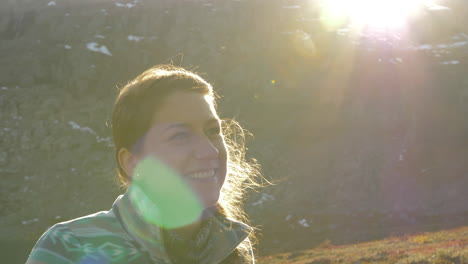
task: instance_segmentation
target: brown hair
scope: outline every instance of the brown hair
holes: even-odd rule
[[[122,168],[118,159],[118,153],[120,149],[125,148],[132,151],[137,150],[144,135],[150,128],[153,115],[168,95],[176,91],[190,91],[208,95],[212,98],[212,104],[215,104],[215,96],[212,86],[198,75],[185,69],[171,65],[157,65],[145,71],[127,84],[120,91],[114,105],[112,117],[112,132],[115,149],[115,155],[117,163],[117,172],[121,186],[128,187],[129,177]],[[260,177],[259,166],[255,160],[247,161],[245,155],[245,133],[238,123],[233,120],[227,121],[223,120],[223,135],[225,139],[228,152],[228,170],[225,184],[223,186],[218,204],[219,212],[229,218],[246,223],[249,222],[242,207],[246,190],[260,186],[256,179]],[[248,241],[244,241],[238,248],[238,253],[244,258],[250,258]],[[256,242],[254,234],[252,232],[249,237],[252,243]]]

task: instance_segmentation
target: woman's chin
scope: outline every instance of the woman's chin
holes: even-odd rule
[[[200,197],[200,200],[203,207],[205,209],[212,207],[215,207],[218,202],[219,198],[219,192],[216,194],[212,194],[208,195],[206,194],[202,195],[205,197]]]

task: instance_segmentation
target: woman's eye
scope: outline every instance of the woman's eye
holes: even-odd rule
[[[170,138],[172,140],[180,141],[189,138],[190,134],[189,132],[185,132],[181,131],[182,132],[178,132],[172,135]]]

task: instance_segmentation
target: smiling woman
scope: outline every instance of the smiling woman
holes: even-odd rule
[[[134,79],[121,90],[115,102],[112,120],[112,128],[118,174],[123,186],[128,190],[116,199],[111,210],[94,214],[54,225],[40,238],[28,259],[28,264],[53,263],[254,263],[251,242],[254,238],[253,229],[244,223],[248,221],[240,205],[246,188],[259,186],[254,180],[259,176],[257,163],[245,161],[242,129],[233,137],[241,140],[240,145],[227,136],[235,132],[231,126],[224,125],[216,114],[213,87],[196,74],[181,68],[169,65],[152,67]]]

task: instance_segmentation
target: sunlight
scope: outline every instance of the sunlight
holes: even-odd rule
[[[322,13],[321,18],[327,27],[333,28],[343,24],[344,22],[348,22],[351,27],[359,29],[369,28],[378,29],[397,29],[405,26],[407,20],[421,11],[423,6],[428,4],[433,1],[421,0],[356,0],[352,1],[346,0],[321,0]]]

